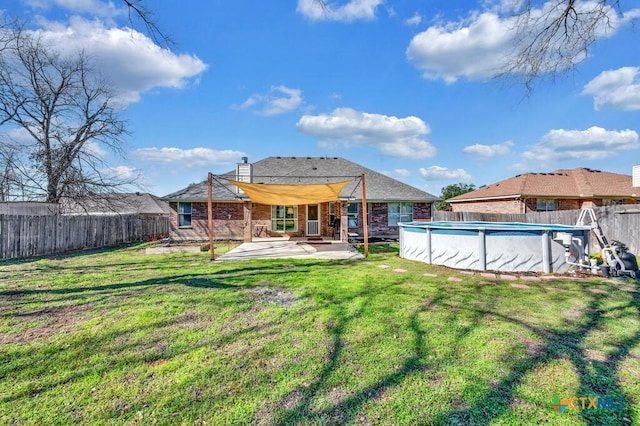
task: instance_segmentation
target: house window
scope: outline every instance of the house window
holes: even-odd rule
[[[329,205],[329,223],[332,224],[334,223],[336,217],[335,214],[335,202],[330,202]]]
[[[273,205],[271,210],[272,220],[272,230],[279,232],[294,232],[298,230],[298,206],[277,206]]]
[[[353,228],[357,227],[358,225],[358,218],[359,204],[357,203],[349,203],[347,208],[348,222],[348,227]]]
[[[537,203],[536,207],[537,211],[554,211],[558,210],[558,200],[556,199],[537,199]]]
[[[398,222],[411,222],[413,219],[413,203],[407,202],[395,202],[391,203],[388,203],[388,226],[397,226]]]
[[[192,227],[192,204],[188,202],[178,202],[178,227]]]
[[[620,199],[603,199],[603,206],[609,206],[620,205],[624,204],[624,200]]]

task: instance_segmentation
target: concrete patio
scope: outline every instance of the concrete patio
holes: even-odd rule
[[[257,239],[252,242],[247,242],[216,258],[215,261],[243,260],[252,259],[281,258],[304,259],[362,259],[365,257],[358,252],[348,243],[334,242],[314,242],[290,240],[279,238],[266,238],[258,240]]]

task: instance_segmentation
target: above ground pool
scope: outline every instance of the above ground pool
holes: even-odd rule
[[[588,251],[591,228],[563,225],[547,224],[491,222],[400,222],[400,257],[453,268],[486,271],[531,272],[566,272],[571,265],[566,261],[575,262],[581,259]]]

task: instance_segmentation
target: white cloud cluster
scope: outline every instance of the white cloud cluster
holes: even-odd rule
[[[574,130],[554,129],[545,134],[540,141],[533,146],[530,150],[523,153],[523,158],[541,163],[547,163],[564,160],[595,160],[607,158],[617,155],[622,151],[640,149],[638,133],[629,129],[620,131],[608,130],[596,126],[583,130]]]
[[[40,28],[32,31],[45,43],[61,54],[75,55],[82,51],[90,61],[90,66],[97,71],[109,84],[117,101],[124,106],[140,99],[141,94],[155,88],[182,88],[197,78],[207,69],[207,65],[194,55],[186,54],[178,54],[157,45],[150,38],[134,29],[116,27],[111,18],[121,13],[122,9],[116,8],[113,3],[94,0],[57,0],[53,1],[31,0],[30,5],[35,8],[45,10],[55,6],[74,13],[90,13],[93,17],[89,19],[75,14],[71,15],[66,22],[47,20],[40,15],[35,22]]]
[[[607,107],[615,108],[625,110],[640,110],[640,80],[639,75],[640,71],[640,67],[624,67],[616,70],[609,70],[601,73],[587,84],[583,91],[583,95],[592,95],[594,98],[594,108],[597,110]]]
[[[285,86],[282,85],[278,86],[273,86],[270,88],[271,94],[253,94],[241,104],[233,107],[237,109],[246,109],[255,107],[258,114],[269,116],[280,114],[296,109],[302,104],[303,100],[301,90],[289,88]]]
[[[446,167],[436,166],[431,166],[427,168],[420,168],[419,171],[423,178],[430,180],[445,180],[468,181],[472,180],[472,176],[462,168],[454,169],[450,169]]]
[[[452,83],[463,77],[470,80],[485,80],[506,69],[509,60],[513,57],[514,47],[518,44],[526,43],[529,37],[533,37],[550,24],[549,16],[557,16],[557,2],[546,2],[539,8],[532,7],[529,14],[521,15],[517,13],[525,3],[511,0],[504,2],[487,1],[483,12],[471,12],[469,16],[456,21],[432,26],[415,36],[411,41],[406,51],[407,58],[421,71],[426,79],[441,79],[448,83]],[[609,37],[622,25],[629,21],[627,16],[635,16],[631,11],[621,18],[612,7],[606,7],[603,12],[607,14],[607,24],[595,29],[596,37]],[[562,67],[570,66],[569,60],[560,56],[548,58],[550,66],[557,63]],[[598,7],[592,2],[577,2],[575,6],[580,14],[590,8]],[[580,50],[572,60],[576,64],[587,57]],[[551,49],[549,55],[556,55],[555,49]],[[528,21],[524,22],[524,17],[528,17]],[[565,44],[565,48],[572,48]]]
[[[500,144],[488,145],[480,144],[476,144],[464,147],[463,150],[465,153],[479,156],[485,158],[489,158],[509,154],[514,144],[510,140]]]
[[[512,24],[493,13],[481,13],[468,25],[451,23],[443,26],[433,26],[418,34],[412,39],[406,52],[408,59],[423,71],[423,76],[428,79],[442,79],[448,83],[452,83],[462,76],[472,80],[482,80],[490,77],[499,69],[504,66],[506,57],[512,44],[513,38]]]
[[[309,19],[314,20],[322,20],[333,21],[350,22],[358,20],[370,20],[375,18],[377,8],[384,3],[384,0],[350,0],[341,5],[336,5],[330,1],[321,2],[317,0],[298,0],[297,8],[297,12]]]
[[[428,125],[418,117],[411,116],[403,118],[362,112],[347,108],[337,108],[331,114],[309,115],[302,116],[297,124],[298,130],[306,134],[321,138],[319,145],[326,148],[341,146],[349,147],[356,146],[370,146],[374,147],[383,154],[395,157],[426,158],[434,156],[436,152],[436,148],[423,138],[430,132]]]
[[[125,105],[139,100],[141,94],[157,87],[182,88],[207,69],[207,65],[194,55],[184,54],[177,54],[167,49],[159,47],[149,38],[133,29],[106,27],[102,21],[90,20],[77,16],[72,16],[67,24],[56,22],[40,22],[46,26],[36,32],[40,37],[54,49],[67,54],[84,51],[90,59],[91,65],[107,79],[112,87],[118,100]]]
[[[166,147],[158,148],[154,147],[152,148],[144,148],[133,151],[133,156],[141,160],[162,164],[178,164],[187,168],[201,167],[228,164],[236,162],[242,157],[247,155],[243,152],[234,150],[217,150],[208,148],[200,147],[189,149],[184,149],[172,147]]]

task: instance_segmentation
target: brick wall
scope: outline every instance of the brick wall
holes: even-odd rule
[[[213,203],[213,216],[214,234],[216,239],[228,239],[243,240],[245,223],[242,203]],[[192,226],[188,228],[178,228],[177,202],[170,202],[171,235],[174,239],[183,240],[203,241],[208,240],[208,228],[207,203],[192,203]],[[398,226],[388,226],[388,203],[378,203],[369,203],[371,211],[369,217],[369,236],[397,236],[399,233]],[[271,233],[271,206],[262,204],[252,204],[252,223],[251,232],[253,236],[261,226],[266,226],[266,232],[263,230],[260,236],[265,236]],[[321,229],[321,237],[331,238],[333,234],[333,228],[331,228],[329,203],[322,203],[320,207]],[[285,234],[295,237],[304,237],[306,233],[306,206],[301,204],[298,208],[298,230],[294,232],[288,232]],[[431,203],[413,203],[414,220],[431,220]],[[362,209],[359,209],[358,218],[358,227],[349,229],[363,236],[362,223]],[[339,219],[340,211],[340,206],[336,202],[335,213]]]
[[[244,215],[242,203],[213,203],[213,216],[214,238],[221,240],[241,240],[243,237],[244,223]],[[207,203],[191,203],[192,207],[192,226],[189,228],[182,228],[178,227],[177,202],[169,202],[171,227],[170,234],[172,238],[182,241],[204,241],[208,240],[208,226]]]
[[[399,226],[389,226],[388,221],[388,203],[384,202],[368,203],[369,207],[368,224],[370,237],[383,237],[387,236],[396,238],[399,234]],[[431,220],[431,203],[413,203],[413,220],[420,221],[426,221]],[[362,208],[360,208],[358,214],[358,228],[350,228],[350,232],[356,232],[360,235],[363,236],[362,219]]]
[[[431,213],[432,203],[413,203],[413,221],[431,221]]]
[[[453,212],[468,212],[491,213],[504,213],[509,214],[518,213],[522,213],[522,200],[498,200],[494,201],[484,201],[460,203],[451,204]],[[578,210],[582,208],[591,208],[605,205],[607,200],[599,199],[558,199],[558,210]],[[525,198],[526,212],[537,212],[537,198]],[[630,199],[624,199],[623,204],[636,204],[636,200]],[[415,205],[414,207],[414,218],[415,216]]]
[[[466,202],[464,203],[452,203],[451,206],[453,212],[470,212],[493,213],[522,213],[522,203],[518,200],[498,200],[496,201]],[[530,201],[532,200],[527,200],[527,209],[531,206]],[[533,208],[535,208],[535,200],[533,200]]]
[[[389,234],[388,217],[388,210],[387,203],[368,203],[370,208],[370,214],[368,217],[369,236],[381,235]],[[358,225],[362,225],[360,213]],[[360,226],[359,234],[362,232],[362,227]]]

